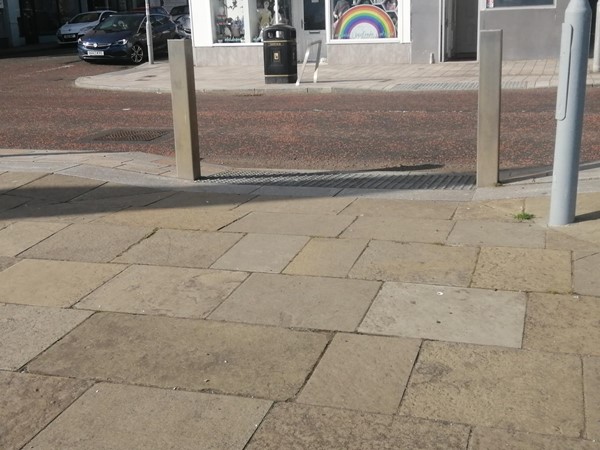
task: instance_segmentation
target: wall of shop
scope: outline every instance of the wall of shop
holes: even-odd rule
[[[564,20],[564,12],[570,0],[556,0],[556,5],[552,7],[504,8],[484,9],[480,14],[480,30],[503,29],[503,59],[508,60],[547,59],[559,58],[560,50],[560,39],[562,24]]]

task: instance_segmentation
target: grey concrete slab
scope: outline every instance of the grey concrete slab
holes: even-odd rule
[[[579,437],[584,429],[582,364],[578,356],[462,344],[435,342],[424,342],[400,408],[401,414],[437,420],[441,420],[488,427],[562,436]]]
[[[0,174],[0,194],[5,194],[3,193],[9,192],[21,186],[32,182],[44,176],[44,175],[40,173],[28,172],[22,172],[13,171],[9,172],[5,172]]]
[[[238,209],[250,212],[254,211],[278,213],[293,213],[316,214],[337,214],[349,205],[354,199],[350,198],[328,197],[308,197],[310,198],[296,197],[269,196],[261,195],[244,204],[240,205]]]
[[[285,186],[262,186],[253,193],[263,196],[279,196],[312,197],[332,197],[339,193],[341,189],[337,188],[314,187],[296,186],[291,187]]]
[[[574,292],[584,295],[590,295],[600,297],[600,280],[599,276],[600,272],[600,249],[595,253],[576,258],[573,262],[573,278]]]
[[[556,436],[519,432],[512,430],[503,430],[481,427],[475,427],[470,440],[469,450],[495,450],[501,448],[507,450],[519,450],[523,449],[542,450],[562,450],[566,449],[575,450],[596,450],[600,449],[600,442]]]
[[[584,388],[586,427],[586,437],[600,443],[600,410],[597,405],[600,405],[600,358],[596,357],[584,357],[583,362]]]
[[[0,303],[0,340],[2,344],[0,348],[0,369],[9,370],[16,370],[25,364],[74,328],[90,316],[91,312],[66,310],[58,308],[46,308]]]
[[[159,228],[181,229],[207,231],[216,231],[234,222],[245,214],[240,211],[227,211],[218,209],[214,210],[204,210],[197,208],[156,208],[149,207],[136,209],[131,208],[104,217],[98,220],[98,223],[102,223],[129,226]]]
[[[164,208],[168,209],[179,208],[196,208],[200,210],[206,210],[221,209],[226,210],[233,209],[251,200],[255,196],[234,194],[218,193],[188,192],[177,192],[172,195],[153,204],[151,208]]]
[[[103,224],[73,224],[18,255],[25,258],[33,258],[63,260],[91,262],[109,262],[133,245],[151,234],[152,228],[138,228],[123,226]]]
[[[272,273],[280,273],[307,243],[310,238],[305,236],[277,235],[255,234],[248,234],[237,243],[214,263],[211,267],[215,269],[224,269]]]
[[[0,448],[7,450],[15,450],[20,449],[32,438],[82,394],[94,383],[88,381],[54,377],[48,377],[24,373],[0,372]]]
[[[203,318],[212,312],[248,275],[240,272],[216,271],[156,266],[130,266],[75,305],[76,308],[95,310],[163,315],[176,317]]]
[[[397,190],[375,189],[343,189],[336,195],[339,197],[355,197],[364,198],[387,199],[415,200],[422,201],[438,201],[461,202],[469,202],[473,197],[476,191],[470,190]]]
[[[523,347],[529,349],[552,352],[560,352],[593,355],[600,356],[600,348],[598,344],[600,340],[600,327],[598,327],[598,317],[600,317],[600,298],[586,297],[575,295],[559,295],[530,293],[529,297]]]
[[[73,199],[74,202],[85,201],[94,201],[112,199],[119,199],[121,202],[124,199],[130,199],[131,206],[144,206],[158,201],[173,195],[173,191],[121,184],[117,183],[108,182]]]
[[[512,199],[488,201],[472,202],[466,203],[459,205],[454,216],[454,220],[487,220],[511,222],[515,222],[515,215],[525,210],[525,200],[521,198],[519,199]]]
[[[526,296],[522,293],[428,285],[389,282],[384,284],[360,326],[358,331],[365,333],[397,336],[521,348],[526,305]]]
[[[363,239],[344,239],[322,238],[313,238],[292,261],[285,269],[283,273],[295,275],[303,275],[324,276],[345,278],[357,259],[367,246],[369,240]]]
[[[75,303],[124,269],[125,265],[88,263],[61,261],[22,260],[0,272],[0,298],[2,302],[43,306],[68,307]]]
[[[372,241],[353,267],[349,274],[350,278],[408,282],[430,284],[442,284],[454,286],[469,286],[479,250],[472,247],[452,247],[420,243],[400,243],[384,241]]]
[[[389,414],[396,413],[408,379],[420,347],[421,340],[356,335],[339,333],[334,338],[305,387],[297,398],[297,402],[302,403]]]
[[[68,201],[86,192],[96,188],[105,183],[101,181],[90,180],[86,178],[75,177],[56,174],[49,174],[11,191],[12,195],[23,197],[49,201],[55,203]]]
[[[290,327],[348,331],[354,331],[370,305],[379,288],[380,284],[376,282],[357,280],[266,274],[253,274],[218,308],[208,317],[212,320],[220,320]]]
[[[408,417],[385,415],[288,403],[275,404],[247,446],[247,450],[312,449],[346,449],[353,450],[390,449],[400,448],[405,449],[466,449],[470,429],[462,424],[427,421]]]
[[[544,248],[546,229],[534,224],[526,222],[516,223],[497,222],[486,220],[479,221],[457,221],[448,238],[447,243],[451,245],[460,245],[483,246],[507,247]]]
[[[414,201],[402,200],[375,199],[359,198],[340,213],[357,216],[398,217],[416,219],[432,219],[447,220],[451,219],[460,203],[456,202],[426,201],[412,200]]]
[[[589,255],[600,252],[600,244],[594,244],[584,240],[569,235],[562,232],[558,229],[549,229],[546,234],[546,248],[550,249],[565,250],[573,251],[579,253],[584,253]]]
[[[25,203],[15,208],[0,212],[0,220],[4,219],[9,220],[19,220],[72,223],[88,223],[98,219],[105,215],[115,212],[130,206],[130,203],[121,204],[119,199],[115,200],[100,200],[92,202],[76,202],[52,204],[37,200]]]
[[[199,391],[203,390],[278,400],[287,400],[298,392],[327,344],[327,337],[322,334],[285,330],[276,328],[162,317],[107,313],[97,313],[29,365],[29,372],[141,385]]]
[[[0,257],[0,271],[1,271],[17,263],[19,260],[16,258],[1,256]]]
[[[230,248],[244,236],[238,233],[230,233],[159,229],[149,237],[141,241],[113,260],[113,262],[157,265],[164,266],[207,268],[211,265]]]
[[[324,237],[336,237],[350,225],[355,218],[351,216],[336,216],[325,214],[320,215],[310,214],[273,213],[259,212],[251,212],[251,213],[234,223],[224,229],[224,231],[271,234],[285,234]]]
[[[571,291],[571,252],[558,250],[488,247],[483,247],[481,251],[473,277],[472,286],[490,289],[531,291],[557,293],[566,293]]]
[[[9,195],[0,195],[0,211],[7,210],[14,208],[26,203],[28,199],[21,197],[17,197]]]
[[[149,449],[243,449],[272,404],[265,400],[158,389],[154,388],[115,385],[100,383],[89,390],[48,427],[27,445],[25,449],[109,449],[126,448]]]
[[[444,243],[454,224],[454,223],[448,220],[426,219],[418,219],[391,217],[379,217],[366,216],[359,217],[342,233],[341,237],[357,239],[357,238],[372,239],[403,242]]]
[[[32,222],[20,221],[9,225],[0,230],[0,255],[5,256],[15,256],[67,226],[68,225],[63,223],[41,222]]]

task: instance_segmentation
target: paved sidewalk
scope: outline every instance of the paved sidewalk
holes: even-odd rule
[[[299,87],[292,84],[265,84],[263,67],[259,66],[194,67],[196,91],[203,92],[251,93],[256,94],[275,93],[338,92],[363,90],[367,91],[448,90],[472,90],[478,88],[479,66],[478,62],[448,62],[440,64],[409,64],[354,66],[320,64],[318,71],[318,83],[313,83],[314,64],[307,65]],[[159,61],[152,65],[147,63],[135,68],[89,77],[82,77],[76,80],[76,86],[85,88],[150,92],[171,92],[169,61]],[[522,89],[555,87],[558,83],[558,62],[554,60],[534,60],[530,61],[507,61],[503,63],[503,87],[509,89]],[[600,73],[592,73],[590,60],[587,85],[594,86],[600,85]],[[297,72],[301,73],[301,63]]]
[[[578,198],[578,223],[566,227],[547,228],[548,200],[545,181],[525,181],[489,191],[474,190],[467,197],[418,199],[419,191],[389,193],[286,189],[279,187],[182,182],[174,177],[172,160],[139,153],[102,153],[0,150],[0,449],[377,449],[495,449],[499,448],[600,449],[600,278],[600,189],[591,176]],[[205,166],[205,173],[219,173],[227,168]],[[533,213],[531,220],[517,221],[516,214]]]

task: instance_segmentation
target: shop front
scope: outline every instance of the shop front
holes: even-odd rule
[[[561,26],[569,0],[208,0],[191,4],[195,65],[262,65],[261,31],[266,26],[277,23],[289,24],[297,29],[297,57],[302,60],[305,50],[315,41],[322,41],[321,56],[330,64],[356,64],[354,65],[440,62],[477,59],[479,31],[483,30],[504,29],[504,60],[559,58]],[[590,4],[595,14],[597,0],[590,0]]]

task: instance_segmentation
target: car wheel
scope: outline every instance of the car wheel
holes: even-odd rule
[[[138,43],[136,43],[132,45],[130,53],[130,59],[135,65],[140,64],[144,61],[145,57],[145,51],[143,46]]]

